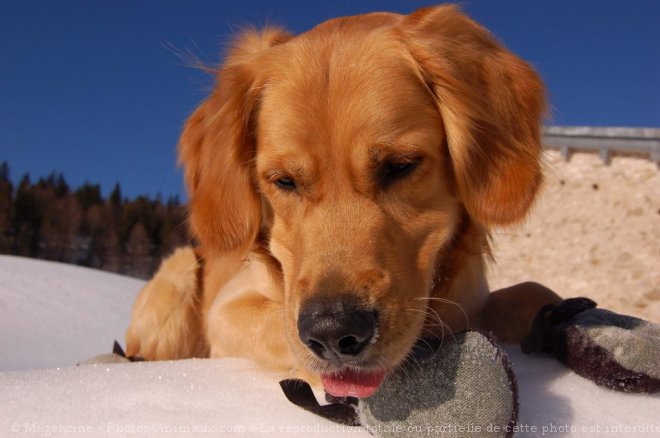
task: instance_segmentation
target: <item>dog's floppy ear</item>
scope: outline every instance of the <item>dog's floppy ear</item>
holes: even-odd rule
[[[256,190],[253,172],[255,148],[254,129],[253,123],[260,89],[265,79],[260,76],[258,57],[266,50],[289,39],[290,35],[278,28],[268,28],[260,32],[248,30],[238,38],[227,55],[223,68],[219,71],[215,90],[194,112],[187,121],[179,143],[179,156],[185,170],[185,179],[190,198],[190,226],[196,237],[211,250],[226,251],[247,249],[255,239],[259,229],[261,217],[259,196]]]
[[[522,219],[529,208],[542,181],[540,131],[545,109],[544,88],[540,79],[530,66],[506,50],[484,29],[461,13],[455,6],[441,6],[420,10],[404,18],[399,29],[401,38],[408,48],[418,66],[421,74],[433,93],[445,126],[448,148],[459,194],[471,216],[484,225],[502,225]]]

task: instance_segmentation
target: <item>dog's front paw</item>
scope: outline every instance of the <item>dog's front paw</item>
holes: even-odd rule
[[[186,247],[178,250],[162,263],[161,267],[154,277],[141,291],[134,305],[130,325],[126,334],[126,356],[131,357],[139,357],[145,360],[164,360],[206,356],[205,345],[198,308],[198,285],[197,274],[199,264],[192,248]]]

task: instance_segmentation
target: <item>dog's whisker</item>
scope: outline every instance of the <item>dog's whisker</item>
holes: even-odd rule
[[[423,325],[428,328],[431,327],[441,327],[441,343],[444,342],[445,332],[445,327],[456,343],[456,338],[454,333],[450,326],[442,320],[442,319],[434,309],[428,307],[426,310],[410,309],[404,309],[410,311],[421,313],[433,321],[437,322],[434,324],[430,324],[427,322]],[[432,334],[435,330],[430,330]]]
[[[422,310],[410,308],[406,308],[405,311],[420,313],[426,317],[424,318],[429,318],[438,323],[432,326],[444,326],[446,325],[437,313],[433,309],[429,308]],[[429,324],[425,322],[424,326],[428,326]]]
[[[466,321],[468,328],[470,325],[469,317],[467,313],[463,307],[459,304],[454,301],[445,298],[437,297],[415,297],[414,300],[418,301],[423,300],[432,301],[436,301],[452,305],[457,307],[462,313]]]
[[[406,378],[410,378],[410,374],[414,368],[415,369],[421,370],[421,365],[414,356],[409,352],[403,359],[400,363],[398,367],[403,374]]]
[[[416,297],[412,299],[419,301],[423,300],[427,300],[440,301],[452,304],[456,304],[455,302],[446,298],[438,297]]]
[[[432,348],[431,344],[424,338],[422,337],[418,337],[418,341],[420,341],[424,343],[430,348]]]
[[[413,356],[415,355],[407,355],[402,363],[402,366],[400,367],[406,378],[410,378],[410,371],[409,367],[411,368],[415,368],[420,371],[422,370],[421,365],[418,360]]]
[[[441,345],[444,341],[445,333],[445,326],[449,328],[441,319],[437,313],[434,315],[427,311],[430,309],[423,311],[416,309],[404,309],[406,310],[420,313],[424,314],[427,320],[429,319],[437,321],[437,323],[430,323],[425,320],[422,332],[423,331],[426,330],[431,334],[435,333],[436,331],[433,327],[439,327],[441,332],[441,340],[440,338]],[[421,340],[421,336],[417,338]]]
[[[428,310],[432,312],[436,316],[438,320],[442,322],[443,326],[443,329],[441,341],[442,343],[444,340],[444,327],[446,327],[449,333],[454,341],[455,344],[456,342],[456,338],[454,333],[450,326],[442,321],[442,320],[438,313],[432,308],[428,308]]]
[[[425,317],[423,327],[430,327],[443,326],[444,324],[440,317],[436,314],[435,315],[429,312],[430,309],[422,310],[410,308],[403,309],[406,311],[421,314]],[[433,323],[429,323],[428,320],[430,319]]]

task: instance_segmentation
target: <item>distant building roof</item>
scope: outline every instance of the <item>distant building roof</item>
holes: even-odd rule
[[[565,159],[569,159],[572,152],[578,151],[599,153],[605,163],[608,164],[612,155],[634,155],[648,158],[660,165],[660,128],[604,127],[568,126],[545,126],[543,132],[543,145],[548,148],[560,150]]]

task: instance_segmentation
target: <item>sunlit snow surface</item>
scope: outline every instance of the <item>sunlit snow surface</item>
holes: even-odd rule
[[[284,398],[277,384],[277,377],[258,370],[251,362],[239,359],[203,360],[75,366],[81,359],[110,351],[114,339],[123,340],[132,302],[143,282],[112,274],[60,264],[4,256],[0,258],[0,436],[242,436],[267,437],[310,436],[370,436],[366,431],[348,428],[323,420],[292,405]],[[555,360],[526,357],[514,346],[506,346],[519,382],[521,436],[660,436],[660,396],[622,394],[603,389],[571,372]]]

